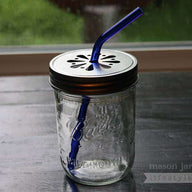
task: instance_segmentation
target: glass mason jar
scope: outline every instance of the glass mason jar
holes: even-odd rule
[[[79,50],[77,51],[69,52],[59,55],[50,62],[50,83],[54,89],[56,104],[57,129],[61,163],[65,171],[70,178],[80,183],[91,185],[102,185],[112,183],[119,180],[127,175],[133,164],[135,152],[135,86],[137,78],[137,61],[132,55],[117,51],[107,50],[103,50],[99,62],[101,69],[94,69],[93,65],[91,70],[85,70],[90,68],[89,58],[91,50]],[[82,65],[85,57],[89,59],[86,64]],[[112,68],[103,67],[107,63]],[[106,60],[111,62],[104,62],[106,57]],[[85,68],[78,68],[83,66]],[[79,69],[75,71],[72,69]]]

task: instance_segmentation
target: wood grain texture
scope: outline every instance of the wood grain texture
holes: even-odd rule
[[[185,50],[157,50],[149,51],[150,50],[143,51],[127,51],[138,59],[139,67],[139,72],[149,72],[154,71],[152,72],[163,71],[192,71],[192,49]],[[0,55],[0,62],[1,60],[0,67],[1,65],[0,75],[29,75],[48,74],[48,67],[50,60],[60,53],[48,53],[34,54],[28,54],[4,55]]]
[[[52,90],[48,83],[48,76],[5,77],[0,77],[0,192],[18,192],[22,191],[39,192],[59,192],[75,192],[80,191],[87,192],[93,191],[97,192],[116,191],[120,192],[135,191],[139,192],[158,191],[190,192],[192,184],[144,184],[145,179],[144,172],[179,172],[181,168],[181,163],[192,164],[192,117],[192,86],[191,84],[192,72],[179,72],[171,73],[167,72],[165,73],[141,73],[137,89],[136,122],[136,156],[133,170],[134,180],[131,176],[117,183],[111,185],[100,187],[90,187],[74,183],[66,178],[60,164],[57,141],[55,115],[55,104]],[[152,169],[151,166],[156,165],[170,165],[175,163],[178,169]],[[192,172],[192,168],[184,171],[187,172]]]

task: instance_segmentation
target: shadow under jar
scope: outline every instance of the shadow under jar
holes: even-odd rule
[[[90,63],[91,49],[84,49],[64,53],[51,60],[50,65],[50,83],[54,90],[56,101],[57,125],[57,129],[61,162],[64,169],[69,177],[77,182],[89,185],[103,185],[112,183],[118,181],[128,174],[133,164],[135,152],[135,86],[137,79],[137,62],[136,58],[129,54],[119,51],[103,49],[99,58],[99,68]]]

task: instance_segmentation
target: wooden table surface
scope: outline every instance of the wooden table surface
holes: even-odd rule
[[[144,73],[140,74],[140,79],[137,88],[136,123],[136,155],[133,170],[133,177],[129,176],[122,181],[107,186],[95,187],[86,186],[74,183],[66,178],[60,164],[57,141],[55,115],[55,106],[53,93],[48,83],[48,76],[0,77],[0,192],[83,192],[109,192],[107,191],[124,192],[134,191],[141,192],[173,192],[192,192],[192,183],[143,183],[146,179],[144,174],[149,173],[181,173],[192,173],[192,72],[163,72],[161,73]]]

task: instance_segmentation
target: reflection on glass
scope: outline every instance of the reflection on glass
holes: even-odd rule
[[[64,183],[63,192],[99,192],[132,192],[136,192],[136,185],[133,174],[130,172],[128,176],[122,180],[118,182],[109,185],[101,186],[89,186],[80,184],[75,182],[66,176],[64,178]]]

